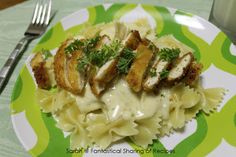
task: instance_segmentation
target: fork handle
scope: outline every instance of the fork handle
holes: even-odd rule
[[[6,82],[8,77],[10,74],[11,70],[13,70],[18,57],[19,57],[22,51],[29,42],[31,40],[27,37],[25,37],[21,39],[18,43],[15,48],[10,55],[2,68],[1,67],[0,74],[0,93],[1,93],[4,87],[5,83]]]

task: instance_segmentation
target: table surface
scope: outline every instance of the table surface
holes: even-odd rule
[[[13,73],[4,91],[0,96],[0,157],[26,157],[30,156],[24,149],[17,138],[13,129],[10,116],[10,106],[9,108],[11,94],[16,80],[19,73],[27,57],[31,52],[33,48],[40,39],[36,39],[29,46],[20,60]],[[31,18],[31,15],[35,4],[35,0],[30,0],[10,8],[0,11],[0,67],[2,67],[7,58],[9,54],[13,49],[18,41],[22,36]],[[133,0],[128,2],[137,3],[143,3],[155,5],[167,6],[183,10],[200,16],[208,20],[213,0]],[[126,0],[72,0],[68,1],[62,0],[53,0],[53,9],[58,10],[58,11],[50,26],[54,25],[55,23],[63,17],[68,15],[80,9],[93,5],[104,3],[119,2],[119,3],[128,1]]]
[[[13,6],[26,0],[3,0],[5,1],[1,1],[0,6],[0,10],[3,9]]]

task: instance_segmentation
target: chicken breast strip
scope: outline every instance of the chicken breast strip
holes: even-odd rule
[[[141,43],[138,47],[137,50],[136,58],[134,60],[128,73],[126,77],[126,79],[129,85],[135,92],[139,92],[142,88],[142,82],[145,75],[146,71],[153,56],[153,54],[152,50],[149,49],[148,46],[146,46]]]
[[[171,69],[167,78],[167,81],[171,82],[180,80],[180,79],[184,77],[190,66],[194,58],[192,53],[188,52],[190,53],[187,53],[181,57],[177,59],[176,63],[172,69]]]
[[[71,91],[72,89],[72,88],[68,80],[67,73],[67,57],[65,53],[65,49],[68,45],[68,43],[72,41],[71,40],[70,38],[69,40],[67,40],[63,43],[62,44],[58,50],[55,56],[54,57],[54,68],[55,78],[58,86],[63,89]]]

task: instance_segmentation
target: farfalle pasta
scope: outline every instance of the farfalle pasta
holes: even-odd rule
[[[197,113],[202,112],[208,114],[214,111],[222,100],[225,90],[221,88],[216,88],[204,89],[201,84],[200,77],[202,66],[194,57],[194,50],[180,42],[172,35],[157,37],[153,28],[152,30],[146,19],[141,19],[133,23],[127,23],[115,22],[93,26],[89,26],[82,31],[78,36],[65,41],[59,48],[55,56],[43,57],[47,52],[41,51],[32,59],[31,64],[38,87],[36,91],[36,99],[43,112],[47,113],[51,113],[56,121],[56,127],[67,133],[70,137],[70,144],[71,148],[90,147],[96,145],[102,148],[107,148],[115,142],[124,139],[129,138],[136,144],[144,148],[148,147],[157,138],[168,135],[185,126],[186,122],[196,117]]]

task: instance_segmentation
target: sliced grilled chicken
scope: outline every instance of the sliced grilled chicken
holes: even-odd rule
[[[83,56],[83,52],[79,50],[75,52],[74,52],[70,58],[67,62],[67,77],[69,82],[71,86],[71,87],[70,91],[74,94],[80,94],[83,90],[85,86],[86,82],[86,80],[85,73],[79,72],[78,68],[77,70],[78,59],[82,57]]]
[[[108,44],[112,41],[110,40],[109,36],[105,35],[103,35],[98,42],[95,48],[96,49],[100,49],[103,45]]]
[[[39,52],[35,54],[30,63],[31,67],[33,68],[39,66],[40,64],[41,63],[45,61],[43,57],[43,56],[42,52]]]
[[[175,65],[174,66],[170,71],[168,77],[167,75],[167,80],[170,82],[177,81],[184,77],[190,66],[194,58],[192,54],[192,53],[188,52],[190,53],[187,53],[181,57],[177,60]]]
[[[72,40],[66,40],[60,47],[57,52],[55,56],[54,57],[54,68],[55,78],[58,86],[63,89],[71,91],[72,89],[72,88],[68,80],[67,73],[67,57],[64,50],[71,41]]]
[[[148,74],[147,78],[144,80],[143,87],[145,91],[149,91],[153,89],[156,85],[158,85],[161,80],[161,75],[160,75],[162,71],[164,71],[168,67],[170,63],[168,61],[160,60],[159,57],[158,57],[151,68],[151,69],[155,70],[155,75],[153,76],[150,74]]]
[[[89,84],[91,88],[91,92],[92,91],[94,95],[99,96],[105,89],[105,83],[95,80],[95,77],[97,73],[98,69],[96,67],[92,67],[90,68],[89,77]]]
[[[118,72],[117,68],[118,58],[114,58],[116,59],[113,59],[104,64],[98,71],[95,77],[95,81],[104,82],[104,83],[108,83],[116,76]],[[138,45],[141,41],[141,39],[138,31],[131,31],[126,39],[125,46],[126,47],[131,49],[134,50],[136,49]]]
[[[111,66],[114,64],[110,64],[108,61],[106,64],[99,69],[92,67],[91,74],[89,81],[90,86],[93,93],[97,96],[99,96],[105,89],[105,85],[103,81],[101,80],[106,80],[108,82],[106,77],[113,77],[109,74],[114,72],[114,66]],[[103,45],[109,44],[111,42],[108,36],[104,35],[103,35],[98,43],[96,47],[96,49],[100,49]],[[107,63],[107,66],[104,66],[106,65]]]
[[[126,77],[126,79],[129,85],[135,92],[139,92],[142,88],[142,82],[146,71],[153,56],[153,52],[146,46],[141,43],[138,47],[137,50],[136,58],[134,60],[128,73]]]
[[[95,80],[101,82],[105,82],[107,83],[111,81],[117,74],[117,70],[116,66],[118,61],[117,59],[113,59],[109,61],[102,66],[98,71],[95,77]]]
[[[138,31],[134,30],[132,30],[128,35],[126,39],[125,40],[124,39],[125,47],[129,48],[133,50],[136,50],[139,44],[142,40]]]
[[[189,85],[190,85],[190,86],[194,84],[196,80],[198,80],[199,77],[201,73],[203,66],[201,63],[192,62],[192,64],[191,64],[189,69],[184,79],[184,82]]]
[[[36,82],[39,88],[44,89],[49,89],[51,87],[51,83],[50,79],[46,66],[46,62],[43,57],[43,54],[40,52],[36,54],[35,55],[31,61],[30,65],[31,65],[33,73],[34,73],[34,76],[36,80]]]

